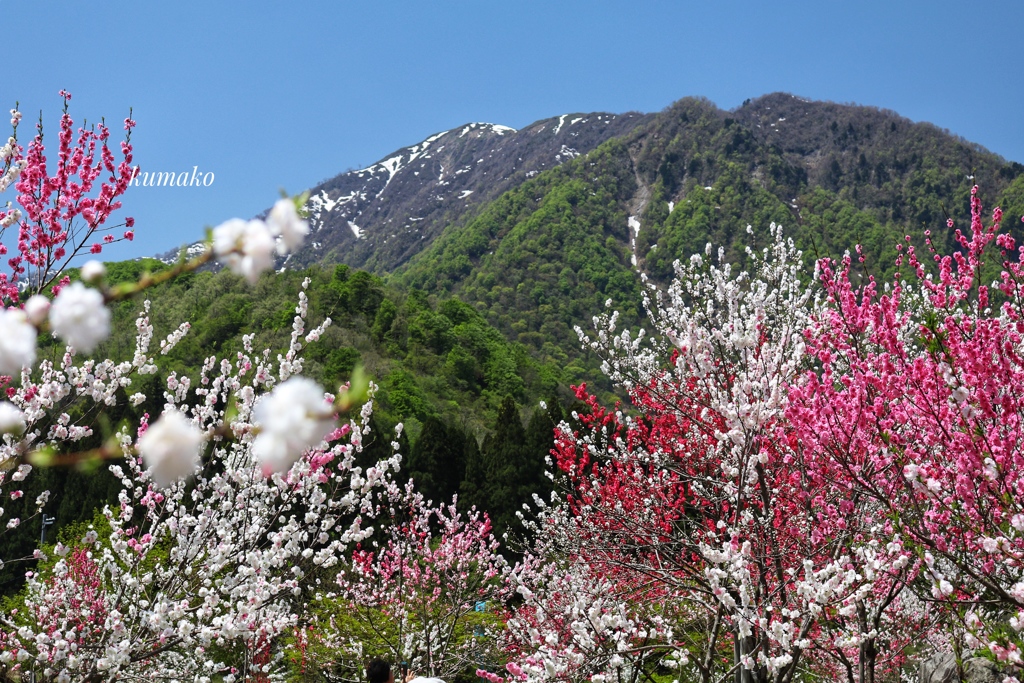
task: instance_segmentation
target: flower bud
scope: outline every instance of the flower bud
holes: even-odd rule
[[[29,322],[33,325],[37,327],[43,324],[46,320],[50,306],[50,301],[43,295],[36,294],[32,296],[25,302],[23,310]]]
[[[80,271],[82,280],[87,283],[92,284],[97,284],[105,278],[106,274],[106,270],[105,266],[102,262],[95,260],[90,260],[83,265]]]

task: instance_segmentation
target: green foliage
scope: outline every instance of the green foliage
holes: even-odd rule
[[[170,267],[158,259],[146,258],[136,260],[116,262],[106,264],[107,272],[106,281],[111,284],[118,284],[138,281],[146,273],[156,274]]]
[[[610,297],[631,324],[639,321],[639,280],[630,268],[628,217],[624,204],[637,188],[629,163],[628,148],[620,141],[611,141],[586,156],[539,175],[496,200],[474,220],[441,236],[400,275],[402,283],[439,295],[453,291],[506,336],[517,340],[543,361],[558,364],[566,354],[579,355],[574,327],[600,311]],[[486,380],[502,395],[523,396],[511,372],[513,359],[498,355],[483,367]],[[452,321],[456,326],[468,318],[469,312],[461,310]],[[445,343],[444,331],[432,330],[434,343]]]
[[[668,280],[673,274],[673,262],[685,254],[702,253],[708,242],[726,250],[727,259],[741,264],[745,259],[744,250],[751,240],[745,229],[748,224],[762,229],[773,222],[785,223],[791,216],[784,204],[770,192],[751,184],[742,167],[737,164],[725,162],[722,174],[710,190],[695,185],[688,193],[686,199],[674,208],[661,225],[648,213],[648,230],[642,231],[640,243],[642,249],[647,252],[646,264],[649,272],[660,280]],[[664,202],[656,201],[659,206]]]
[[[301,634],[285,639],[284,648],[288,682],[309,683],[343,680],[365,680],[365,665],[376,658],[395,663],[399,637],[399,627],[392,608],[373,608],[354,606],[337,599],[327,599],[316,602],[310,617],[312,623]],[[447,650],[456,651],[471,647],[478,651],[480,661],[493,662],[501,657],[494,635],[503,628],[504,622],[497,612],[491,610],[482,612],[469,611],[460,617],[446,646]],[[437,615],[419,613],[413,609],[403,627],[407,630],[421,630],[424,617],[437,619]],[[477,680],[471,665],[450,683],[472,683]],[[347,641],[360,643],[359,651],[338,643],[333,634],[342,634]]]
[[[434,409],[429,397],[421,388],[412,374],[403,368],[396,368],[383,379],[382,386],[386,387],[382,393],[381,401],[389,406],[400,415],[425,420],[434,415]]]
[[[547,409],[537,408],[532,415],[528,425],[524,428],[518,407],[512,396],[506,396],[500,407],[492,430],[478,451],[473,442],[465,456],[465,476],[460,487],[460,503],[466,508],[473,506],[489,511],[496,537],[503,537],[507,532],[515,540],[521,539],[525,531],[517,516],[525,503],[532,503],[534,494],[547,498],[553,487],[546,475],[546,459],[553,447],[555,426],[563,420],[563,413],[556,400],[549,401]]]
[[[425,420],[405,464],[404,474],[415,481],[416,489],[428,500],[438,503],[448,502],[457,491],[465,471],[466,436],[455,427],[450,428],[438,418],[431,416]]]

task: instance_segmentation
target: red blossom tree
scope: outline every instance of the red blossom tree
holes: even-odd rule
[[[599,318],[592,348],[604,355],[606,372],[627,390],[636,415],[603,410],[582,387],[577,396],[589,406],[574,432],[563,426],[553,451],[567,487],[565,502],[558,510],[541,510],[538,536],[548,539],[531,554],[514,577],[527,604],[509,623],[518,634],[518,663],[528,680],[649,676],[654,665],[688,668],[699,681],[793,681],[806,669],[865,681],[864,668],[874,671],[878,628],[866,624],[874,613],[886,625],[915,566],[897,537],[887,536],[886,517],[863,502],[855,488],[834,485],[829,472],[801,456],[785,422],[786,387],[798,379],[807,360],[803,333],[820,304],[800,267],[801,256],[773,225],[773,244],[761,253],[748,252],[752,273],[735,273],[727,263],[708,264],[699,256],[677,267],[677,278],[669,290],[646,301],[658,337],[652,342],[615,330],[615,315]],[[601,596],[585,597],[594,577],[600,577]],[[611,626],[595,614],[619,614]]]

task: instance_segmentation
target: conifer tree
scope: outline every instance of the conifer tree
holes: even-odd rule
[[[450,501],[453,495],[459,493],[462,482],[465,477],[468,456],[471,448],[478,453],[479,448],[474,435],[465,431],[457,425],[448,423],[447,427],[452,445],[449,451],[451,460],[444,461],[444,478],[446,489],[446,500]]]
[[[527,476],[520,491],[520,496],[526,503],[536,494],[547,500],[552,490],[552,482],[546,475],[547,470],[546,461],[554,445],[554,430],[565,417],[557,400],[550,399],[541,407],[536,408],[527,427],[525,434],[526,447],[529,459],[528,468],[525,472]]]
[[[499,409],[494,431],[484,442],[483,457],[485,466],[487,498],[489,506],[488,511],[494,524],[495,534],[499,537],[510,531],[515,535],[521,535],[522,527],[515,515],[529,499],[521,497],[532,475],[530,451],[526,443],[526,436],[515,400],[510,396],[506,396]]]
[[[465,471],[465,436],[457,427],[445,424],[441,419],[433,416],[427,418],[409,456],[406,470],[410,478],[415,481],[417,490],[427,499],[437,503],[450,502],[451,498],[458,490]]]
[[[469,434],[466,439],[464,472],[462,480],[459,486],[459,508],[466,511],[473,507],[482,510],[489,510],[489,502],[485,485],[486,479],[486,470],[481,449],[474,434]]]

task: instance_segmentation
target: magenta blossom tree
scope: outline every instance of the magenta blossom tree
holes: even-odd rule
[[[805,374],[790,390],[789,420],[806,456],[825,463],[889,520],[890,536],[899,536],[918,557],[927,588],[921,597],[947,609],[946,616],[964,631],[967,649],[988,650],[1011,671],[1020,670],[1024,608],[1024,356],[1024,322],[1020,287],[1024,252],[1009,234],[1000,232],[1001,211],[995,209],[990,226],[983,225],[981,203],[974,188],[970,232],[955,231],[959,251],[948,255],[932,254],[938,273],[930,275],[912,245],[905,248],[898,264],[911,271],[910,283],[897,281],[880,291],[873,280],[860,289],[850,283],[851,258],[822,262],[822,280],[831,303],[807,330],[808,347],[819,369]],[[994,284],[981,281],[985,259],[994,256],[1002,261],[1002,274]]]

